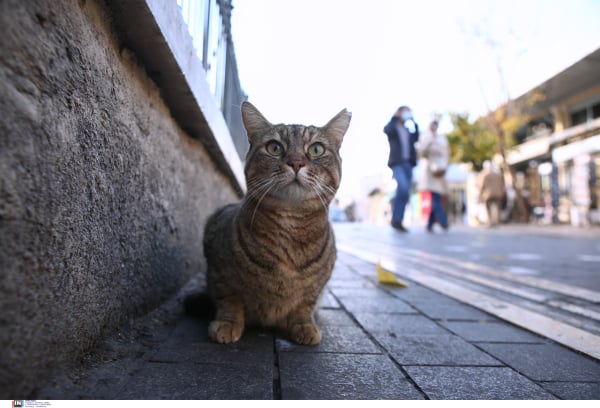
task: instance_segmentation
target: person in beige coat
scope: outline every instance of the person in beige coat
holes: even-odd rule
[[[448,141],[445,135],[438,134],[438,121],[435,120],[430,123],[429,132],[425,134],[419,144],[419,153],[421,160],[422,171],[420,179],[418,181],[418,189],[421,191],[427,191],[431,193],[431,210],[426,228],[428,232],[433,232],[434,223],[437,221],[445,231],[448,229],[448,220],[442,202],[442,196],[447,194],[447,186],[445,175],[449,160],[449,148]]]
[[[504,178],[498,169],[490,162],[486,161],[483,165],[483,169],[479,176],[478,182],[480,193],[480,202],[485,203],[488,219],[487,226],[495,226],[499,224],[499,218],[501,205],[506,193]]]

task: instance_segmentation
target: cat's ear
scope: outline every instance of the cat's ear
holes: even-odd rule
[[[341,145],[343,138],[349,127],[352,114],[345,109],[343,109],[326,124],[323,128],[326,134],[334,140],[338,147]]]
[[[248,102],[244,101],[241,106],[241,110],[243,122],[248,136],[249,141],[252,145],[254,139],[258,136],[262,136],[273,126],[259,111],[255,106]]]

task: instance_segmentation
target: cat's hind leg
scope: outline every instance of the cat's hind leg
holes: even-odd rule
[[[291,340],[299,344],[312,345],[316,345],[320,343],[321,337],[321,332],[319,326],[314,322],[313,315],[314,305],[306,304],[301,305],[295,310],[291,312],[287,319],[287,331]]]
[[[244,328],[244,309],[243,304],[239,298],[235,296],[231,296],[217,299],[217,307],[216,318],[209,324],[208,333],[210,339],[215,342],[225,344],[236,342],[241,338]]]

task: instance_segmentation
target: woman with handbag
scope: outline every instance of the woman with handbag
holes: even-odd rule
[[[418,183],[418,189],[421,191],[427,191],[431,193],[431,210],[426,228],[428,232],[433,232],[433,225],[437,221],[446,232],[448,228],[448,220],[442,202],[442,196],[447,193],[447,187],[445,175],[449,160],[449,146],[446,136],[437,133],[438,125],[438,120],[433,120],[430,125],[428,134],[423,135],[422,140],[419,144],[419,154],[421,158],[422,174]]]

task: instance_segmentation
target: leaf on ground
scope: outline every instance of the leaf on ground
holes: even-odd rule
[[[402,280],[398,278],[391,272],[385,269],[381,265],[380,260],[377,264],[377,275],[379,283],[392,286],[403,287],[408,287],[408,283],[407,283]]]

